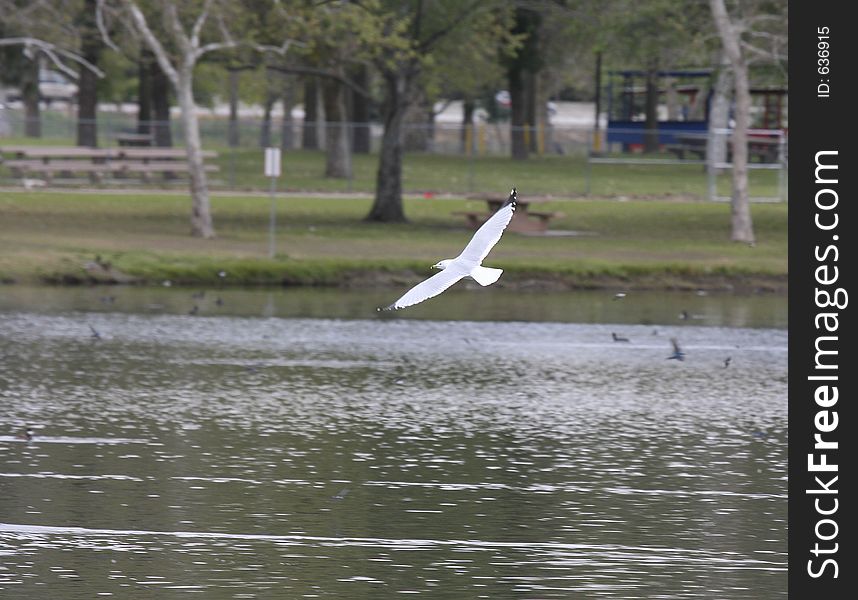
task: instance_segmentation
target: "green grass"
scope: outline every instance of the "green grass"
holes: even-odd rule
[[[241,195],[212,198],[217,239],[203,240],[189,236],[189,199],[183,194],[39,192],[1,192],[0,197],[0,278],[7,281],[79,282],[101,277],[82,268],[97,255],[115,270],[146,283],[172,282],[194,284],[295,284],[314,285],[399,282],[424,276],[436,260],[457,255],[472,234],[453,210],[484,210],[484,202],[459,198],[407,199],[405,205],[411,223],[399,225],[371,224],[362,221],[372,202],[367,198],[328,198],[292,196],[278,198],[278,254],[274,260],[267,258],[268,197]],[[729,206],[725,204],[655,200],[555,200],[543,207],[565,213],[551,223],[552,230],[574,230],[581,235],[566,237],[533,237],[507,232],[486,263],[506,269],[505,284],[534,282],[581,286],[618,285],[648,287],[691,287],[745,284],[772,289],[785,288],[787,268],[787,208],[785,204],[754,204],[753,215],[758,242],[755,247],[729,242]],[[223,269],[228,275],[222,282],[217,273]]]
[[[531,156],[527,161],[516,161],[504,156],[468,156],[409,153],[403,160],[403,188],[406,192],[462,195],[473,194],[501,194],[515,185],[523,196],[546,195],[565,198],[586,196],[639,198],[644,197],[703,199],[707,196],[707,178],[701,165],[633,164],[588,164],[584,154]],[[353,156],[353,174],[350,180],[324,177],[325,157],[324,152],[295,150],[283,154],[283,173],[276,183],[277,189],[298,192],[374,192],[378,159],[377,154]],[[264,151],[257,148],[212,147],[219,155],[213,161],[221,170],[210,175],[210,188],[222,190],[269,190],[270,180],[263,175]],[[778,172],[765,170],[751,170],[749,185],[751,197],[778,197]],[[23,138],[4,138],[1,145],[30,144],[50,145],[55,139],[32,140]],[[0,184],[16,186],[21,183],[0,163]],[[717,178],[718,194],[728,196],[731,184],[729,173]],[[173,180],[169,185],[173,190],[184,190],[184,180]],[[656,154],[654,159],[671,157]]]
[[[430,192],[438,194],[502,193],[515,185],[524,195],[550,195],[560,197],[580,197],[588,194],[599,197],[673,197],[703,199],[707,193],[707,178],[701,165],[665,165],[593,164],[588,167],[585,155],[559,155],[531,156],[527,161],[514,161],[506,157],[494,156],[473,157],[429,154],[406,154],[403,164],[403,190],[413,193]],[[373,192],[375,188],[377,164],[377,155],[354,155],[353,160],[353,177],[349,180],[324,178],[324,154],[312,151],[294,151],[283,154],[283,174],[277,183],[278,189],[294,191],[354,192]],[[216,162],[220,167],[215,188],[268,190],[269,180],[262,175],[263,150],[219,148]],[[752,170],[749,183],[751,196],[776,197],[778,193],[778,177],[775,171]],[[730,177],[725,174],[717,177],[719,195],[729,195]]]

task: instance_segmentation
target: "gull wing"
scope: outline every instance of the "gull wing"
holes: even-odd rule
[[[380,310],[396,310],[411,306],[438,295],[447,289],[467,275],[467,273],[461,270],[453,268],[447,268],[418,284],[412,288],[394,303]]]
[[[516,208],[517,195],[514,187],[506,203],[491,216],[477,231],[457,259],[463,261],[471,266],[479,266],[490,251],[499,240],[503,232],[511,220]]]

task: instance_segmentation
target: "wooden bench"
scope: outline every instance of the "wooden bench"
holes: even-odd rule
[[[676,143],[678,144],[665,144],[664,149],[676,155],[678,159],[683,160],[686,153],[696,155],[699,160],[704,160],[706,153],[705,145],[702,147],[696,145],[682,144]]]
[[[13,175],[21,177],[36,174],[42,175],[49,184],[57,174],[67,174],[70,178],[75,174],[86,174],[92,182],[101,182],[107,173],[116,178],[123,178],[133,174],[138,175],[144,181],[150,181],[153,174],[160,174],[165,178],[171,178],[188,173],[187,153],[183,148],[140,148],[33,147],[15,146],[0,148],[0,157],[2,153],[13,154],[16,158],[0,162],[12,171]],[[206,163],[203,168],[208,172],[218,171],[220,167]],[[202,151],[203,159],[216,157],[218,153],[211,151]]]
[[[97,162],[78,160],[56,160],[48,162],[30,159],[8,160],[2,163],[9,168],[15,177],[25,177],[35,173],[43,175],[47,183],[51,182],[56,174],[65,174],[84,173],[89,175],[92,181],[101,182],[105,173],[115,173],[122,170],[124,166],[105,162]]]
[[[757,159],[760,163],[778,163],[780,141],[776,138],[772,137],[750,136],[748,140],[748,150],[749,160]],[[677,142],[672,144],[664,144],[664,149],[676,155],[678,159],[683,160],[686,153],[697,155],[699,160],[705,160],[707,141],[706,137],[700,136],[682,136],[676,135]],[[728,140],[727,147],[727,161],[731,162],[732,147]]]
[[[116,134],[115,138],[120,147],[150,147],[154,142],[154,136],[151,134],[132,132],[124,132]]]

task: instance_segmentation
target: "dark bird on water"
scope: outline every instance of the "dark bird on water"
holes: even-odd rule
[[[679,318],[682,320],[686,320],[689,318],[689,314],[686,310],[682,310],[679,315]]]
[[[681,349],[676,339],[677,338],[671,338],[671,342],[673,349],[673,353],[666,359],[676,359],[680,361],[684,361],[685,353]]]
[[[613,341],[618,342],[627,342],[631,341],[628,338],[619,336],[616,333],[612,332],[612,335]]]
[[[724,368],[728,368],[731,362],[731,357],[727,357],[724,361]]]
[[[16,436],[17,439],[21,439],[27,441],[31,441],[34,436],[34,431],[31,426],[27,426],[23,431]]]
[[[188,314],[190,315],[194,315],[198,314],[199,310],[199,306],[198,305],[194,305],[192,309],[189,310]]]

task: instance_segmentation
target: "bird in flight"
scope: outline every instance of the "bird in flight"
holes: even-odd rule
[[[671,343],[673,347],[673,353],[666,359],[676,359],[680,361],[684,361],[685,353],[681,349],[676,338],[671,338]]]
[[[502,269],[482,267],[481,263],[499,240],[504,230],[512,219],[517,204],[517,193],[513,187],[507,200],[476,232],[459,256],[455,258],[442,260],[432,266],[441,271],[413,287],[394,303],[378,310],[397,310],[417,304],[438,295],[463,278],[470,277],[482,286],[487,286],[496,282],[502,273]]]

